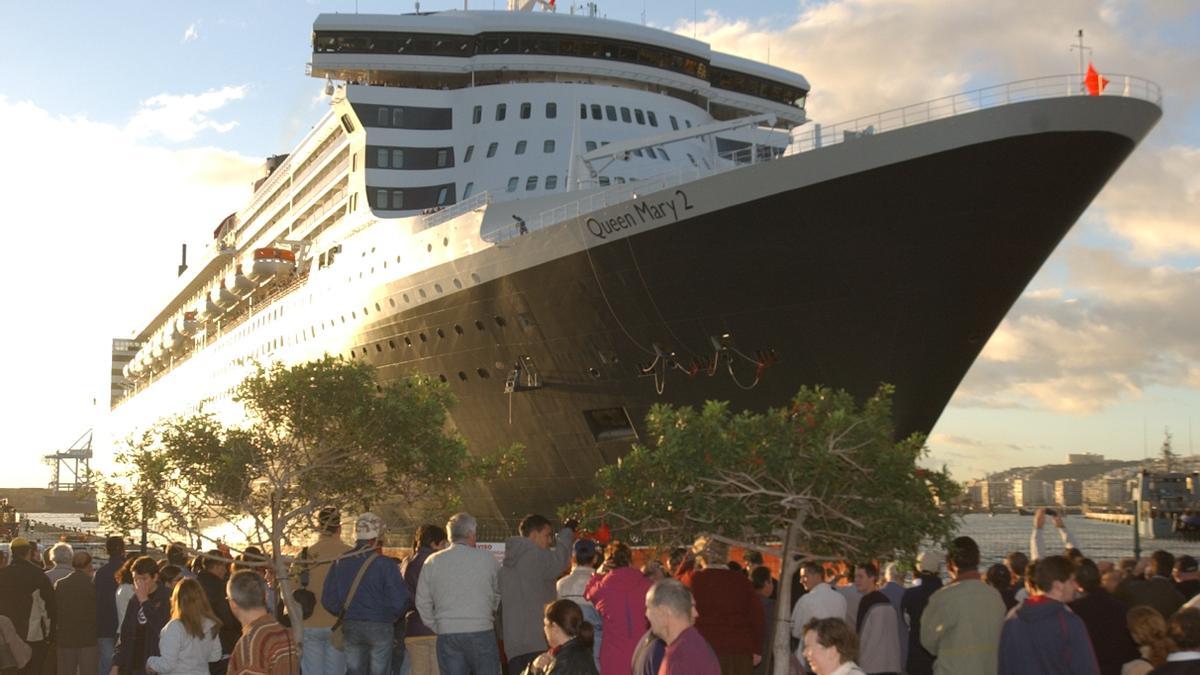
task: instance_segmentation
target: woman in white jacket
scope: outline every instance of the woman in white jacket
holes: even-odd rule
[[[162,675],[208,675],[210,662],[221,660],[222,652],[218,635],[221,623],[215,615],[199,582],[189,578],[181,581],[174,589],[171,599],[171,620],[161,631],[159,641],[160,656],[150,656],[145,664],[148,673]]]

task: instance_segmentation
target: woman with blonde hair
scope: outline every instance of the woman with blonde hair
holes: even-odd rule
[[[209,663],[219,661],[223,655],[218,633],[222,624],[215,615],[199,582],[190,578],[185,578],[176,585],[171,596],[171,620],[161,631],[159,642],[159,656],[151,656],[146,663],[146,672],[162,675],[208,675]]]
[[[1127,615],[1127,624],[1131,635],[1141,651],[1141,657],[1123,665],[1120,675],[1144,675],[1154,669],[1165,664],[1173,645],[1168,635],[1166,622],[1158,611],[1146,604],[1131,608]]]

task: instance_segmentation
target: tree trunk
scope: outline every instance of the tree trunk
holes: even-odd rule
[[[781,558],[781,570],[775,610],[775,614],[771,669],[772,675],[789,675],[791,654],[790,642],[792,629],[791,622],[792,607],[790,603],[792,579],[799,565],[798,561],[793,560],[793,551],[797,550],[801,528],[805,515],[802,510],[789,523],[788,530],[783,542]]]
[[[293,596],[294,590],[288,566],[284,564],[282,557],[277,556],[275,566],[276,579],[279,584],[282,598],[286,605],[288,615],[291,620],[291,629],[294,643],[302,648],[303,640],[303,615],[302,608]]]

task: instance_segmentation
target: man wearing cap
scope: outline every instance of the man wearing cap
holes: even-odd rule
[[[1176,560],[1173,573],[1173,577],[1178,591],[1189,601],[1200,594],[1200,566],[1195,558],[1189,555],[1182,555]]]
[[[55,597],[50,581],[40,566],[31,561],[33,546],[26,538],[18,537],[10,541],[11,563],[0,570],[0,614],[10,619],[17,633],[32,649],[32,656],[21,673],[40,674],[48,653],[49,639],[53,632],[53,624],[57,617]],[[45,619],[30,622],[37,602],[41,609],[36,615]]]
[[[346,669],[344,652],[333,647],[331,640],[332,627],[336,616],[322,606],[321,601],[324,584],[333,563],[351,548],[341,541],[341,517],[339,509],[326,507],[318,511],[317,522],[318,538],[316,542],[302,550],[296,566],[301,585],[315,595],[316,603],[311,616],[304,621],[303,635],[302,670],[307,673],[321,673],[331,675],[342,675]]]
[[[394,624],[406,613],[410,597],[397,565],[392,560],[377,553],[385,528],[381,518],[370,512],[360,515],[355,524],[356,545],[349,554],[333,564],[324,582],[320,604],[332,615],[341,616],[347,672],[351,675],[382,675],[389,673],[394,639]],[[366,564],[357,587],[352,590],[355,579]]]
[[[801,641],[795,655],[804,670],[809,670],[808,662],[802,654],[804,648],[803,637],[803,629],[812,619],[833,618],[846,618],[847,606],[845,597],[830,587],[825,581],[823,568],[819,563],[810,560],[803,563],[800,569],[800,580],[805,590],[793,609],[791,628],[792,636]]]
[[[562,527],[555,538],[551,522],[543,516],[532,514],[525,517],[519,525],[519,536],[509,537],[505,543],[505,555],[499,575],[503,637],[510,673],[520,673],[540,654],[549,649],[542,623],[545,606],[556,599],[555,582],[568,565],[574,539],[574,527]]]
[[[576,603],[582,611],[584,620],[592,624],[594,629],[593,648],[594,658],[599,669],[599,657],[602,638],[602,619],[594,604],[584,597],[588,582],[596,572],[595,561],[598,551],[596,541],[587,537],[575,541],[573,552],[573,567],[571,573],[557,581],[557,599],[567,599]]]
[[[932,675],[934,656],[921,645],[920,641],[922,616],[930,598],[943,584],[939,572],[941,556],[933,551],[927,551],[918,558],[918,573],[913,586],[905,590],[901,603],[901,609],[908,627],[908,648],[906,660],[906,672],[910,675]]]

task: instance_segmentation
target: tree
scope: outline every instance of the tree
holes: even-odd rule
[[[522,456],[517,446],[485,456],[471,456],[462,438],[448,429],[448,411],[454,399],[446,386],[421,376],[379,385],[372,366],[330,358],[292,366],[259,367],[236,388],[234,399],[245,415],[235,423],[208,413],[166,419],[133,441],[117,459],[122,472],[103,483],[103,512],[106,522],[126,531],[143,527],[167,537],[179,534],[201,536],[201,522],[214,519],[236,525],[246,542],[267,550],[293,617],[300,615],[293,603],[283,547],[307,530],[316,511],[327,505],[350,511],[386,503],[398,504],[412,514],[446,512],[459,504],[458,489],[465,481],[509,474],[519,466]],[[299,640],[300,620],[292,621]]]
[[[933,471],[919,467],[917,461],[927,453],[922,434],[895,441],[891,410],[892,387],[884,385],[860,407],[846,391],[803,387],[788,406],[761,413],[732,413],[727,403],[709,402],[700,409],[655,405],[646,418],[650,445],[636,445],[625,458],[599,471],[595,494],[563,509],[564,514],[584,514],[586,520],[607,522],[614,532],[647,544],[677,542],[694,533],[705,533],[733,544],[781,555],[782,563],[779,597],[789,598],[792,577],[801,558],[859,560],[915,552],[924,539],[946,540],[957,526],[951,505],[959,489],[945,470]],[[781,601],[777,606],[773,673],[788,672],[790,604]]]

